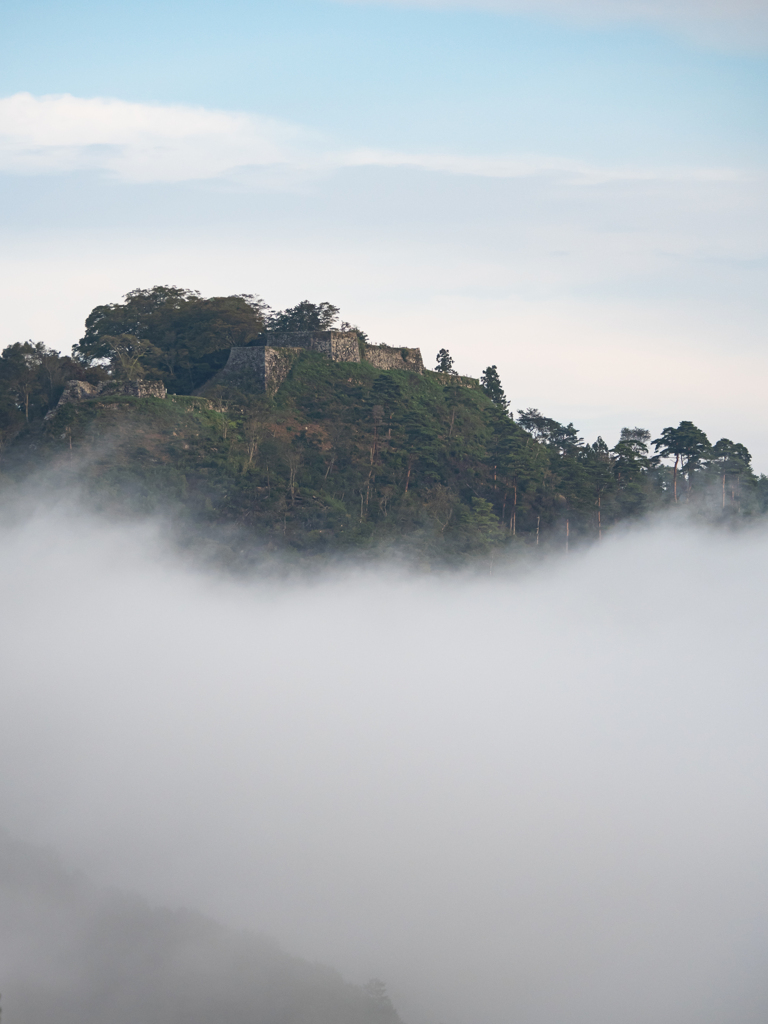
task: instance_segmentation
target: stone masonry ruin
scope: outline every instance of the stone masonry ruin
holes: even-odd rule
[[[369,344],[360,340],[357,332],[329,330],[270,334],[263,336],[268,343],[231,348],[226,365],[200,390],[204,393],[211,385],[234,385],[242,390],[274,393],[286,378],[295,360],[302,350],[320,353],[335,362],[367,362],[382,370],[400,369],[422,374],[424,370],[420,349]],[[110,396],[154,397],[164,399],[167,393],[163,382],[139,380],[103,382],[95,385],[84,381],[74,380],[68,382],[55,409],[48,413],[47,420],[66,404]]]
[[[126,381],[107,381],[96,385],[80,380],[69,380],[66,385],[62,394],[55,408],[46,415],[45,421],[54,416],[59,409],[68,404],[98,397],[125,396],[142,398],[149,397],[165,399],[167,392],[164,384],[159,381],[134,380]]]
[[[227,365],[208,383],[212,385],[235,384],[243,389],[274,393],[286,378],[295,359],[301,350],[318,352],[335,362],[367,362],[383,370],[402,369],[422,374],[424,368],[420,350],[413,348],[372,345],[360,341],[356,331],[336,331],[330,330],[271,334],[265,336],[265,344],[231,348]]]

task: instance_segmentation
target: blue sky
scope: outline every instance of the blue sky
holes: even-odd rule
[[[487,11],[330,3],[318,0],[202,3],[6,2],[0,58],[0,91],[112,96],[150,103],[185,103],[256,112],[310,126],[340,140],[371,145],[445,147],[466,151],[505,152],[511,149],[610,161],[724,162],[764,160],[768,140],[763,129],[768,113],[768,63],[762,54],[705,48],[658,26],[605,24],[588,26]]]
[[[3,194],[3,345],[30,336],[64,348],[76,340],[89,308],[138,286],[172,282],[211,293],[256,291],[278,307],[305,297],[336,301],[377,340],[422,344],[427,358],[447,343],[466,373],[497,363],[515,407],[532,404],[610,440],[630,421],[657,428],[690,417],[716,438],[724,434],[747,443],[768,471],[768,439],[759,384],[768,370],[765,346],[768,35],[763,8],[679,0],[637,16],[629,0],[499,1],[496,5],[294,2],[147,3],[5,2],[0,5],[0,171]]]

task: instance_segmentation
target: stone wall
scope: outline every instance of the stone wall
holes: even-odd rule
[[[275,333],[261,336],[268,339],[270,344],[231,348],[226,366],[201,388],[201,394],[209,393],[214,387],[232,387],[241,391],[273,394],[285,380],[300,350],[317,352],[336,362],[355,362],[366,361],[383,370],[403,369],[422,374],[424,367],[419,349],[375,346],[360,342],[355,331],[315,331],[309,332]]]
[[[360,362],[360,346],[357,333],[353,331],[330,331],[316,331],[281,333],[269,333],[262,336],[270,348],[298,348],[322,353],[335,362]]]
[[[150,397],[165,399],[167,394],[166,386],[160,381],[133,380],[129,381],[112,381],[101,384],[98,391],[98,396],[128,396],[141,398]]]
[[[56,407],[44,419],[49,419],[63,406],[72,402],[77,402],[93,398],[111,396],[150,397],[165,399],[167,394],[166,388],[162,382],[141,380],[121,381],[109,381],[94,385],[84,381],[72,380],[67,383]]]
[[[226,365],[201,391],[207,391],[212,386],[227,386],[236,388],[242,391],[249,391],[274,393],[286,378],[298,354],[295,347],[250,346],[232,348]]]
[[[263,336],[271,348],[298,348],[321,353],[336,362],[358,362],[364,360],[383,370],[404,369],[414,372],[422,373],[424,368],[420,350],[416,348],[394,347],[383,345],[371,345],[360,341],[356,331],[315,331],[267,334]]]
[[[382,370],[403,369],[423,374],[424,368],[420,348],[394,347],[383,345],[370,345],[364,342],[362,346],[362,358]]]

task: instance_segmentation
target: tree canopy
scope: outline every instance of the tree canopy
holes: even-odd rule
[[[487,396],[498,406],[506,410],[509,404],[502,386],[496,365],[485,368],[480,379],[481,387]]]
[[[677,484],[678,466],[681,465],[686,476],[688,494],[690,495],[693,483],[693,475],[709,453],[710,447],[706,434],[691,421],[681,421],[678,427],[668,427],[663,430],[660,437],[652,442],[660,458],[670,458],[674,459],[673,478],[673,491],[674,501],[678,500]]]
[[[520,409],[514,419],[496,365],[487,367],[479,381],[458,374],[448,350],[438,351],[436,372],[382,371],[371,363],[337,364],[311,352],[299,353],[277,395],[246,394],[219,384],[204,392],[214,401],[202,419],[178,418],[179,403],[139,399],[153,425],[141,446],[131,440],[129,452],[153,449],[150,479],[161,479],[167,463],[168,479],[183,479],[183,492],[205,502],[206,514],[274,528],[293,543],[363,540],[381,532],[435,531],[441,544],[466,551],[512,542],[555,543],[602,536],[608,526],[679,501],[679,477],[684,478],[686,507],[726,518],[768,511],[768,479],[755,475],[746,446],[723,437],[711,445],[704,431],[689,419],[663,429],[654,442],[645,427],[623,427],[613,448],[601,437],[588,444],[572,422],[564,423],[534,408]],[[234,344],[264,344],[277,327],[324,329],[338,320],[338,308],[305,301],[276,314],[252,294],[208,299],[186,289],[161,287],[129,293],[123,302],[98,307],[88,316],[85,335],[70,358],[31,340],[9,345],[0,356],[0,450],[4,472],[14,457],[20,464],[33,453],[84,443],[93,425],[109,415],[100,401],[65,406],[46,424],[68,380],[162,379],[177,397],[210,380]],[[145,471],[127,455],[131,474]],[[144,476],[138,490],[155,488]],[[117,471],[110,454],[110,482]],[[164,437],[165,454],[155,448]]]
[[[87,366],[105,362],[116,377],[130,371],[133,375],[162,380],[171,393],[191,393],[225,363],[230,347],[251,344],[266,327],[269,311],[264,301],[251,294],[204,298],[196,291],[171,286],[156,286],[149,289],[137,289],[127,294],[124,302],[97,306],[87,317],[85,335],[73,349],[73,355]]]
[[[293,307],[273,313],[269,318],[267,327],[270,332],[296,332],[326,330],[331,330],[339,317],[340,309],[329,302],[313,303],[308,300],[303,300]]]
[[[435,371],[445,373],[453,373],[454,361],[447,349],[442,348],[437,352]]]

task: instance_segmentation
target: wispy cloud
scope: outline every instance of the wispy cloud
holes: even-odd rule
[[[150,105],[108,98],[81,98],[66,94],[35,97],[27,92],[0,99],[0,169],[21,173],[53,173],[80,170],[100,170],[127,181],[179,181],[214,178],[241,166],[263,166],[297,161],[297,149],[307,149],[307,134],[289,124],[260,116],[181,105]]]
[[[671,28],[708,43],[763,48],[768,45],[768,4],[763,0],[339,0],[344,3],[357,4],[379,3],[440,9],[470,9],[502,12],[511,14],[540,15],[576,22],[599,23],[635,23],[656,24]]]
[[[175,182],[214,179],[229,176],[248,168],[281,168],[288,172],[322,173],[346,167],[408,167],[455,175],[501,178],[521,178],[548,175],[564,176],[587,183],[622,180],[734,180],[740,173],[728,168],[656,168],[596,166],[573,160],[532,155],[466,155],[446,153],[413,153],[371,148],[336,148],[304,127],[257,115],[181,105],[152,105],[107,98],[82,98],[69,95],[33,96],[27,92],[0,99],[0,171],[23,174],[60,173],[85,170],[98,171],[127,182]]]
[[[735,180],[742,177],[742,173],[730,168],[691,168],[679,167],[653,168],[600,166],[574,160],[533,155],[486,156],[462,155],[443,153],[407,153],[383,150],[359,150],[344,154],[344,165],[351,166],[413,167],[444,173],[496,178],[524,178],[545,175],[557,175],[592,183],[612,181],[676,181],[685,180],[708,181]]]

